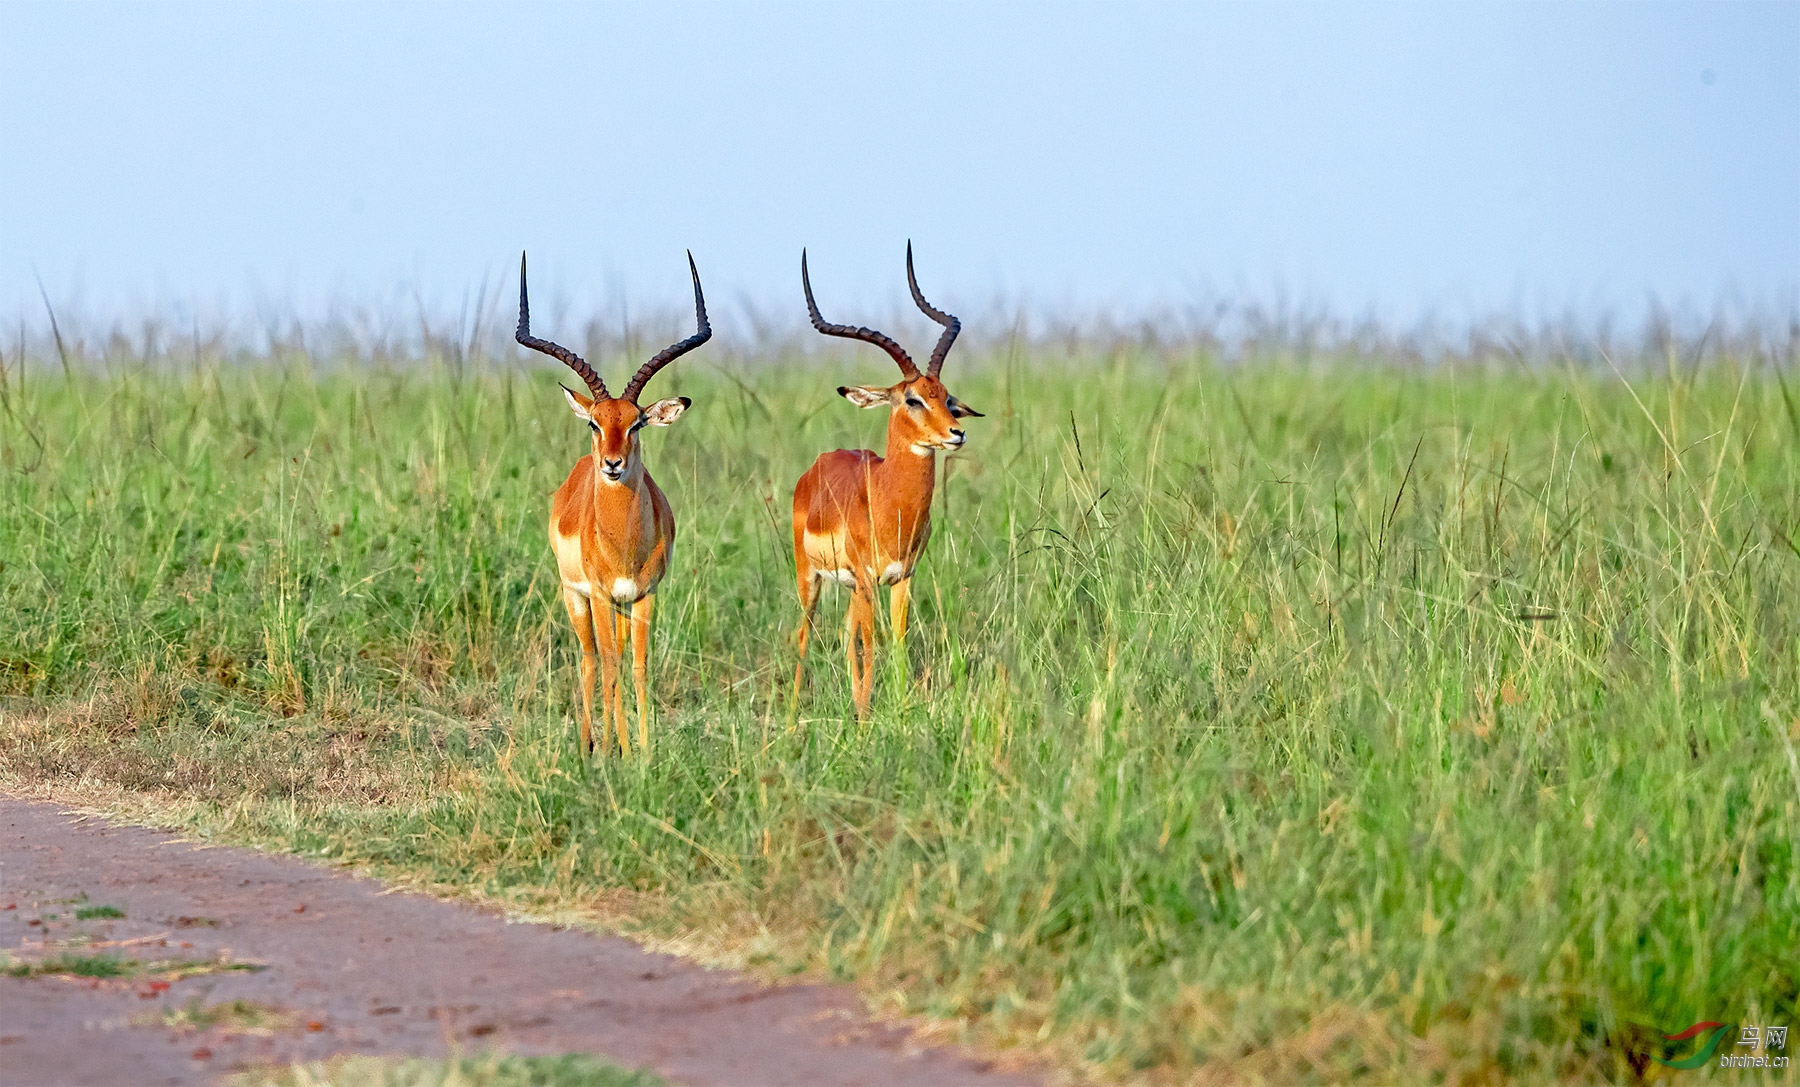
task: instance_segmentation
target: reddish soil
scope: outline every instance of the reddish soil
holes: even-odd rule
[[[649,1067],[672,1081],[707,1084],[1024,1084],[1033,1081],[954,1051],[918,1047],[905,1028],[871,1021],[850,991],[821,985],[770,986],[644,950],[623,939],[519,922],[284,857],[180,842],[168,833],[72,815],[50,805],[0,796],[0,943],[20,962],[40,961],[66,940],[65,954],[115,954],[147,960],[231,960],[263,964],[263,970],[196,975],[161,987],[147,980],[0,976],[0,1084],[200,1084],[255,1063],[315,1060],[342,1053],[427,1056],[495,1050],[522,1054],[595,1053],[629,1067]],[[217,1028],[188,1032],[143,1022],[166,1009],[238,999],[291,1013],[293,1026],[261,1037]],[[77,905],[118,907],[125,918],[75,920]]]

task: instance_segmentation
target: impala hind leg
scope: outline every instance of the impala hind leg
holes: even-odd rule
[[[652,593],[634,603],[630,618],[633,661],[634,686],[637,700],[639,749],[647,757],[649,753],[648,726],[648,656],[655,597]]]
[[[596,641],[590,602],[588,596],[565,588],[564,600],[582,652],[581,667],[581,698],[580,743],[583,754],[592,754],[594,750],[592,723],[593,700],[596,670]]]
[[[809,635],[814,620],[820,587],[819,580],[801,556],[799,576],[799,594],[802,612],[796,637],[797,659],[792,691],[792,697],[797,700],[802,686]]]

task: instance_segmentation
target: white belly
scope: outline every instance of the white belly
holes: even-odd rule
[[[855,577],[848,565],[842,532],[819,534],[806,532],[803,536],[803,545],[809,560],[813,565],[815,576],[847,585],[854,585]]]
[[[856,575],[849,563],[844,537],[841,533],[818,534],[807,532],[803,534],[803,543],[808,559],[813,565],[815,576],[847,585],[856,584]],[[907,575],[902,562],[896,560],[886,564],[878,573],[872,569],[865,571],[871,579],[892,586]]]
[[[610,587],[610,597],[615,604],[629,604],[635,602],[640,596],[635,580],[627,578],[614,579]],[[592,599],[595,594],[590,581],[563,581],[564,589]]]

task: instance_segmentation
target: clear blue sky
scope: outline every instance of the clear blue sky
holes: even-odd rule
[[[1393,316],[1633,307],[1648,293],[1705,307],[1725,292],[1790,313],[1800,292],[1800,4],[881,4],[402,5],[4,4],[0,15],[0,321],[38,320],[37,276],[59,304],[99,317],[271,306],[313,313],[329,299],[451,308],[485,277],[509,277],[527,247],[539,291],[576,311],[680,304],[689,246],[721,310],[744,298],[799,318],[798,250],[810,245],[816,286],[829,316],[863,321],[903,300],[902,246],[914,238],[928,294],[974,312],[998,298],[1048,309],[1140,311],[1212,295],[1294,297]]]

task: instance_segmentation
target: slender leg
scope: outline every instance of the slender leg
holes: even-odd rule
[[[648,714],[648,680],[647,669],[650,635],[655,599],[652,593],[634,603],[631,614],[631,633],[633,652],[633,670],[638,712],[639,748],[645,757],[650,753],[647,728]]]
[[[895,582],[890,589],[890,619],[891,637],[895,645],[900,647],[904,657],[904,643],[907,627],[911,577],[907,577]]]
[[[897,581],[890,587],[889,598],[891,651],[888,661],[889,670],[902,680],[910,678],[910,658],[905,641],[907,629],[911,577],[906,577]]]
[[[859,577],[847,613],[845,636],[847,660],[850,668],[853,687],[853,697],[859,717],[866,716],[869,707],[873,678],[873,605],[874,588],[871,582]],[[859,644],[862,658],[859,667],[858,656]]]
[[[796,488],[796,504],[792,526],[792,536],[797,584],[802,613],[796,637],[797,659],[791,698],[796,709],[803,682],[806,652],[819,592],[819,579],[808,557],[804,540],[805,505],[802,501],[805,478]]]
[[[608,730],[617,738],[620,754],[626,756],[630,754],[629,736],[623,719],[621,686],[619,672],[621,646],[617,635],[618,629],[616,605],[607,601],[608,613],[597,618],[596,627],[606,627],[604,633],[599,637],[603,708]],[[601,742],[610,742],[604,734]]]
[[[583,754],[592,754],[594,750],[592,727],[592,715],[596,660],[596,642],[589,598],[570,589],[564,589],[564,601],[582,651],[581,670],[581,690],[582,702],[580,726],[580,742]]]
[[[861,620],[863,648],[863,682],[862,703],[863,709],[866,715],[872,696],[872,691],[875,675],[876,640],[875,607],[874,589],[871,585],[865,604]]]
[[[629,608],[615,605],[614,616],[617,657],[619,663],[618,682],[615,688],[613,706],[615,727],[620,738],[621,750],[628,750],[629,722],[625,711],[624,682],[625,659],[631,628],[631,614]]]
[[[799,591],[802,613],[797,634],[797,660],[793,688],[793,697],[797,699],[802,686],[808,640],[816,609],[819,592],[819,581],[808,566],[802,565],[799,580]]]
[[[858,698],[860,674],[857,657],[858,638],[857,613],[858,594],[853,590],[851,599],[846,609],[843,636],[843,641],[847,667],[852,688],[853,699]]]

